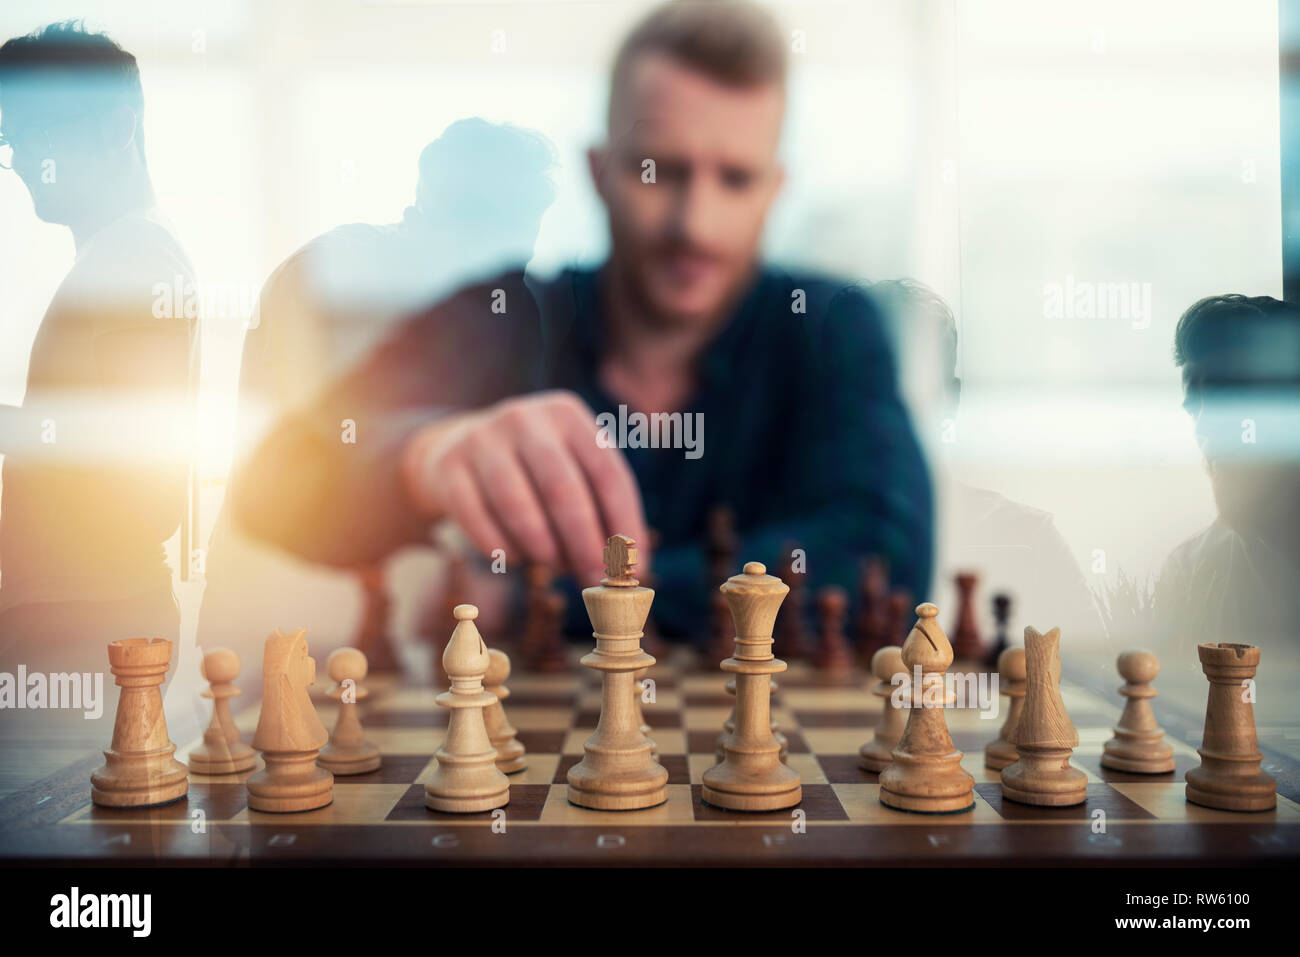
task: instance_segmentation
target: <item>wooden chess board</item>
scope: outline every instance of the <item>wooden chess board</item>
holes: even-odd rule
[[[679,664],[654,667],[655,701],[643,707],[663,764],[669,770],[668,801],[655,809],[600,813],[567,803],[565,773],[578,760],[599,716],[600,687],[576,664],[571,675],[512,675],[506,710],[528,752],[527,770],[511,776],[511,800],[503,812],[460,816],[427,811],[423,791],[447,720],[431,689],[375,677],[362,715],[365,728],[384,756],[380,771],[335,781],[333,804],[317,811],[280,815],[249,811],[242,776],[222,778],[192,775],[187,799],[147,810],[111,810],[90,805],[89,774],[103,760],[98,754],[0,801],[0,857],[9,862],[77,864],[172,863],[253,865],[314,862],[421,865],[795,865],[838,864],[1237,865],[1294,863],[1300,856],[1300,763],[1294,756],[1297,729],[1259,729],[1265,769],[1279,781],[1277,810],[1253,814],[1220,812],[1185,802],[1183,774],[1198,763],[1199,716],[1175,713],[1157,703],[1157,714],[1175,749],[1177,770],[1154,778],[1102,770],[1098,759],[1120,705],[1066,678],[1062,694],[1081,738],[1073,762],[1089,776],[1087,802],[1071,809],[1035,808],[1002,801],[997,773],[983,767],[983,747],[996,736],[1002,718],[984,719],[974,710],[948,712],[952,736],[977,784],[975,809],[950,815],[918,815],[892,810],[879,804],[877,775],[859,770],[856,753],[879,718],[882,700],[866,694],[866,675],[852,687],[829,687],[797,664],[782,678],[772,713],[789,739],[789,764],[803,775],[803,801],[790,812],[749,814],[721,811],[701,802],[701,774],[713,763],[716,738],[731,706],[721,673],[684,669]],[[319,685],[312,691],[326,725],[332,726],[335,705]],[[255,704],[236,714],[247,739],[258,720]]]

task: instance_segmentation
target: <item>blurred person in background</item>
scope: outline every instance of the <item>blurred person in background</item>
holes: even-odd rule
[[[4,455],[0,542],[0,669],[23,663],[31,670],[105,672],[107,641],[127,637],[178,638],[179,616],[163,547],[185,516],[188,472],[182,432],[195,351],[195,324],[158,292],[193,283],[193,271],[184,251],[157,206],[145,155],[143,93],[136,59],[107,36],[64,21],[0,45],[0,162],[23,180],[39,219],[69,228],[76,256],[40,324],[30,355],[23,406],[0,408],[0,450]]]
[[[656,620],[665,638],[698,639],[707,631],[711,574],[703,535],[710,512],[725,504],[733,512],[738,562],[760,559],[777,568],[788,545],[804,548],[810,585],[854,586],[861,555],[884,556],[898,582],[920,596],[929,587],[932,540],[930,486],[920,451],[897,391],[894,363],[879,313],[868,296],[833,279],[793,274],[760,262],[759,249],[767,214],[784,178],[777,154],[786,104],[787,40],[767,13],[745,2],[680,2],[657,7],[623,40],[612,74],[606,142],[589,151],[590,173],[608,216],[611,247],[607,262],[536,284],[537,306],[496,281],[469,288],[406,325],[311,405],[270,433],[231,489],[238,519],[249,532],[311,560],[339,565],[375,560],[428,537],[430,524],[450,519],[481,552],[565,569],[583,586],[600,580],[603,542],[614,531],[631,535],[640,545],[642,573],[656,576]],[[595,416],[619,418],[631,413],[676,415],[677,440],[655,448],[616,438]],[[354,447],[339,443],[339,421],[349,416],[369,432]],[[569,630],[590,632],[570,579]],[[683,443],[687,422],[708,425],[691,448]],[[651,557],[647,528],[655,527],[660,543]]]

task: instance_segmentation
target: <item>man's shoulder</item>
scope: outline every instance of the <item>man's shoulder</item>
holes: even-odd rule
[[[133,214],[108,225],[83,248],[53,297],[46,315],[89,323],[83,327],[97,335],[140,328],[156,331],[159,311],[180,308],[171,298],[176,289],[182,289],[195,278],[193,268],[183,248],[165,220],[148,214]]]
[[[849,364],[891,356],[882,315],[864,284],[830,274],[765,265],[749,295],[754,307],[747,311],[762,330],[761,341],[772,343],[787,351],[785,361],[791,362],[798,353],[805,353],[818,371],[829,361],[833,365]]]
[[[596,293],[601,266],[596,265],[565,267],[551,274],[545,275],[529,272],[524,275],[524,283],[535,303],[548,340],[563,340],[571,331],[581,315],[586,314],[588,322],[598,322],[593,311],[600,307]]]
[[[1017,533],[1030,529],[1054,525],[1054,519],[1050,512],[1009,498],[996,491],[954,480],[952,488],[956,505],[963,516],[972,516],[999,527],[1013,526]]]
[[[273,271],[265,286],[267,290],[288,276],[319,278],[326,277],[341,268],[351,272],[357,271],[362,262],[372,260],[376,251],[381,250],[387,241],[384,227],[363,223],[350,223],[334,227],[312,238],[289,254]]]
[[[1058,558],[1077,568],[1077,562],[1057,526],[1051,512],[1010,498],[997,491],[967,484],[958,480],[950,480],[942,485],[942,493],[947,497],[946,508],[953,535],[971,545],[983,549],[1028,551],[1043,561]]]
[[[1183,541],[1172,549],[1163,566],[1162,577],[1170,574],[1187,579],[1193,578],[1198,572],[1214,567],[1219,559],[1240,546],[1240,538],[1234,530],[1218,517],[1206,527]]]
[[[573,299],[583,290],[594,288],[601,268],[595,265],[573,265],[564,267],[553,273],[541,274],[530,272],[526,273],[526,283],[529,288],[540,301],[560,298]]]
[[[159,213],[149,212],[121,217],[94,236],[78,258],[71,273],[74,278],[109,284],[135,283],[143,276],[171,282],[178,275],[184,279],[192,279],[193,269],[188,257],[170,225]]]
[[[778,264],[763,264],[755,281],[755,288],[760,295],[780,301],[782,305],[802,299],[810,314],[827,310],[833,306],[850,310],[874,311],[874,304],[865,284],[832,274],[813,270],[788,268]]]

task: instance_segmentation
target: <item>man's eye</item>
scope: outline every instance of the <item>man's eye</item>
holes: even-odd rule
[[[734,190],[742,190],[748,188],[752,183],[754,178],[752,173],[748,171],[735,169],[724,169],[722,172],[722,181],[725,186]]]
[[[657,178],[661,181],[676,183],[684,182],[688,177],[688,168],[685,164],[665,161],[658,164],[657,169]]]

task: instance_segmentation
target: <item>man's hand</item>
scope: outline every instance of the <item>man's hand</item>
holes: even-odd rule
[[[586,584],[602,578],[602,550],[607,536],[621,532],[637,540],[643,568],[648,565],[648,544],[638,486],[620,450],[597,445],[598,426],[591,410],[572,392],[553,391],[508,399],[487,408],[446,418],[416,433],[403,453],[403,472],[411,499],[432,519],[447,517],[457,522],[477,548],[486,555],[501,547],[510,559],[521,558],[573,571]]]

